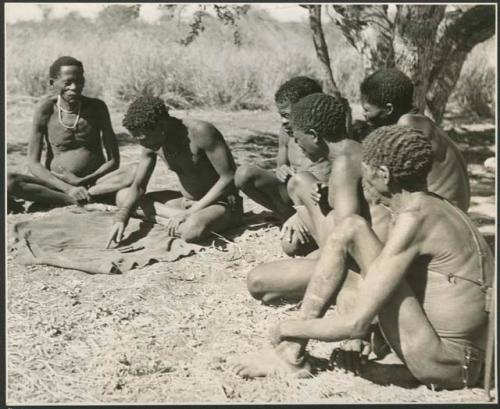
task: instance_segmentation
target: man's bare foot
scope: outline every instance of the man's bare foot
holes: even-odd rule
[[[236,374],[244,378],[251,378],[268,376],[274,374],[294,374],[299,377],[307,377],[311,376],[310,370],[311,368],[309,362],[305,359],[298,365],[287,360],[280,347],[280,346],[273,349],[266,349],[256,352],[248,354],[237,364],[233,368]]]

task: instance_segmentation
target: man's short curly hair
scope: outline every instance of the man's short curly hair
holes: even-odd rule
[[[383,107],[388,103],[392,104],[395,112],[401,115],[410,111],[413,106],[413,100],[414,86],[410,78],[402,72],[396,69],[380,69],[364,79],[360,87],[361,94],[367,98],[368,102],[377,106]]]
[[[347,101],[339,98],[321,93],[316,93],[304,97],[292,106],[290,118],[292,129],[297,129],[307,133],[311,129],[315,130],[321,138],[332,142],[346,138],[346,119]]]
[[[305,96],[315,93],[322,93],[322,86],[315,80],[305,76],[298,76],[292,78],[281,85],[275,94],[275,103],[278,105],[291,105],[295,103]]]
[[[426,186],[426,179],[432,167],[433,159],[433,155],[431,143],[425,135],[419,130],[406,127],[399,125],[391,125],[377,128],[366,137],[362,142],[363,150],[363,161],[367,164],[376,167],[384,165],[389,169],[392,178],[402,187],[409,190],[420,190]]]
[[[58,58],[51,64],[51,65],[49,69],[49,76],[51,79],[55,79],[59,77],[61,67],[64,66],[75,66],[80,67],[83,73],[83,66],[82,62],[70,56],[62,56]]]
[[[149,129],[154,127],[160,119],[169,117],[168,111],[163,100],[157,97],[146,96],[139,97],[131,103],[122,121],[123,126],[130,131],[142,129]]]

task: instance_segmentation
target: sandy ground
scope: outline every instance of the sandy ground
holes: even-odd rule
[[[160,263],[116,276],[93,276],[80,272],[43,266],[24,267],[16,264],[16,253],[7,253],[7,292],[8,404],[88,403],[265,402],[353,403],[358,402],[485,402],[485,395],[481,388],[458,391],[432,391],[423,386],[405,383],[398,375],[396,364],[386,361],[383,370],[376,370],[376,363],[361,377],[346,374],[327,363],[334,344],[312,342],[309,352],[318,359],[319,373],[312,379],[277,377],[245,381],[230,372],[231,364],[241,355],[268,345],[267,334],[272,324],[296,314],[295,305],[263,306],[248,294],[245,281],[248,271],[259,263],[282,258],[278,238],[279,228],[270,222],[263,210],[245,197],[246,229],[240,228],[218,237],[206,251],[174,263]],[[276,151],[278,119],[277,114],[265,112],[246,112],[230,113],[202,111],[189,114],[194,117],[213,121],[224,134],[238,163],[254,163],[272,168]],[[473,200],[470,213],[494,247],[494,173],[484,171],[483,160],[494,154],[494,129],[486,124],[477,128],[455,127],[450,133],[466,152],[472,178]],[[8,171],[23,171],[32,106],[26,103],[7,110],[7,133]],[[175,179],[159,162],[150,187],[176,186]],[[137,147],[120,135],[123,165],[137,160]],[[7,224],[38,217],[39,213],[7,216]],[[112,114],[116,132],[123,132],[120,115]]]

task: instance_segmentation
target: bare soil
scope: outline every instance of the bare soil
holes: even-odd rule
[[[264,402],[354,403],[359,402],[484,402],[486,398],[481,387],[460,391],[432,391],[423,386],[408,384],[398,377],[397,367],[390,362],[363,377],[356,377],[331,367],[328,361],[335,344],[312,342],[309,351],[317,360],[318,374],[310,380],[279,376],[248,381],[235,376],[229,368],[242,354],[268,346],[267,334],[271,324],[296,314],[294,305],[264,306],[250,296],[246,288],[246,274],[257,264],[283,257],[278,240],[279,227],[270,221],[268,213],[245,197],[246,225],[215,238],[206,251],[173,263],[159,263],[121,275],[101,276],[44,266],[25,267],[16,263],[16,253],[7,253],[7,400],[9,404],[87,403]],[[269,168],[273,168],[277,145],[278,116],[272,112],[234,112],[178,112],[178,114],[212,121],[224,134],[238,163],[253,163]],[[466,154],[472,178],[474,195],[470,213],[493,247],[495,215],[494,174],[485,170],[481,163],[495,153],[494,128],[483,124],[477,132],[456,125],[450,132]],[[24,171],[27,142],[33,106],[28,102],[7,107],[7,134],[8,171]],[[123,133],[120,114],[114,112],[112,119],[121,141],[122,164],[134,162],[138,156],[136,147]],[[175,187],[177,182],[162,163],[158,163],[150,188]],[[40,216],[34,213],[7,216],[7,224]]]

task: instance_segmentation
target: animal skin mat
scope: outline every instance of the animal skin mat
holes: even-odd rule
[[[113,243],[110,249],[104,249],[113,223],[114,212],[99,210],[88,210],[76,207],[67,207],[54,210],[41,217],[29,221],[16,223],[11,230],[9,239],[11,250],[18,250],[18,261],[22,264],[42,264],[82,271],[93,274],[117,274],[161,261],[174,261],[193,254],[201,250],[202,246],[187,243],[181,239],[169,236],[164,226],[143,221],[135,218],[131,218],[125,231],[123,239],[118,247]]]

